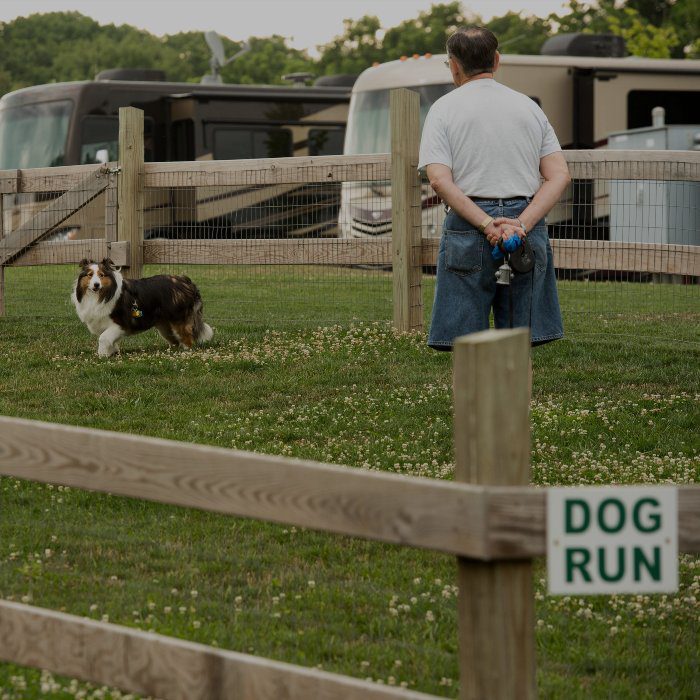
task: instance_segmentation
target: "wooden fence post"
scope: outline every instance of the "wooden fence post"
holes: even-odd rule
[[[495,485],[528,485],[530,480],[529,364],[529,333],[527,329],[478,332],[458,339],[454,347],[455,480],[474,484]],[[536,697],[534,627],[534,598],[531,560],[482,562],[458,557],[459,662],[460,666],[461,700],[505,700],[515,698],[526,700]]]
[[[118,208],[117,213],[118,241],[128,241],[128,265],[124,273],[126,277],[137,278],[142,276],[143,260],[143,212],[144,190],[144,130],[143,111],[134,107],[119,108],[119,172],[117,184],[117,192]]]
[[[391,90],[390,96],[392,171],[393,324],[395,328],[402,331],[419,330],[423,328],[423,308],[421,282],[421,236],[420,178],[417,171],[420,136],[420,99],[418,93],[403,88]]]

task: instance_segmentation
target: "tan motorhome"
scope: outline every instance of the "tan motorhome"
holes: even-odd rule
[[[700,124],[700,61],[572,56],[529,56],[504,54],[495,77],[498,81],[529,96],[541,106],[552,124],[564,148],[584,149],[605,147],[609,133],[651,125],[651,110],[659,105],[665,109],[667,124]],[[404,87],[420,93],[421,123],[433,102],[453,88],[449,70],[445,65],[447,56],[443,54],[410,57],[378,65],[364,71],[353,85],[344,150],[345,154],[384,153],[390,150],[389,117],[389,93],[392,88]],[[388,236],[391,231],[391,210],[390,193],[386,185],[378,183],[372,186],[372,194],[357,185],[344,184],[341,211],[341,235],[345,237]],[[605,218],[605,189],[580,184],[566,209],[569,213],[579,207],[578,221],[591,225],[594,210],[589,205],[595,196],[597,200],[594,218]],[[423,189],[423,224],[427,235],[439,235],[441,219],[436,212],[441,208],[427,184]],[[550,222],[562,221],[564,207],[552,213]],[[575,226],[567,222],[567,235],[576,235]]]

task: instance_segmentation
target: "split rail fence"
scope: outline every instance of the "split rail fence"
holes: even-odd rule
[[[76,263],[83,257],[98,259],[109,255],[131,277],[140,277],[144,264],[277,265],[368,265],[392,269],[394,325],[401,330],[420,329],[423,323],[422,270],[436,263],[439,238],[426,234],[423,214],[426,202],[416,170],[419,139],[419,102],[417,93],[398,89],[391,94],[392,154],[174,163],[143,163],[143,112],[133,108],[120,109],[120,163],[98,167],[92,165],[25,170],[0,171],[0,315],[4,314],[4,268],[11,266]],[[677,206],[685,219],[679,224],[691,243],[628,242],[624,240],[596,240],[563,228],[551,228],[555,267],[564,270],[666,276],[688,281],[700,277],[700,247],[692,239],[700,224],[700,151],[621,151],[565,151],[577,192],[573,200],[562,201],[552,217],[579,222],[595,232],[595,220],[611,219],[611,182],[629,188],[616,210],[625,212],[627,220],[618,226],[622,232],[649,225],[634,214],[634,187],[646,183],[678,183],[690,191]],[[391,238],[231,238],[187,240],[187,226],[172,240],[160,237],[144,240],[145,220],[187,204],[194,197],[196,207],[216,213],[217,202],[231,197],[231,192],[305,184],[341,188],[341,183],[370,184],[391,181]],[[103,206],[102,233],[81,241],[45,241],[52,233],[88,206]],[[50,199],[46,206],[16,226],[2,210],[3,195],[29,194]],[[644,215],[661,218],[674,203],[660,204],[653,191]],[[196,192],[212,193],[208,203],[200,205]],[[255,193],[241,200],[241,206],[255,206]],[[167,191],[168,203],[158,200]],[[666,222],[652,224],[663,229]]]
[[[454,398],[455,482],[403,476],[117,433],[0,417],[0,474],[26,479],[286,524],[446,553],[457,557],[460,699],[536,698],[532,559],[546,554],[546,489],[531,487],[528,368],[529,334],[523,329],[487,331],[457,340],[454,361]],[[216,648],[9,601],[0,601],[0,659],[167,700],[267,700],[292,699],[347,700],[426,699],[432,696]],[[678,551],[700,553],[700,486],[678,486]],[[480,381],[483,368],[497,354],[502,369],[486,383]]]

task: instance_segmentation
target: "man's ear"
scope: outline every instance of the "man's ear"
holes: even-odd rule
[[[500,64],[500,53],[496,50],[495,57],[493,70],[494,74],[498,69]]]

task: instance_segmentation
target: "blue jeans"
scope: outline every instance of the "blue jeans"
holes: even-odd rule
[[[512,327],[530,327],[532,346],[564,337],[557,292],[552,251],[543,219],[527,235],[534,253],[535,264],[531,273],[515,274],[510,286],[497,285],[495,274],[502,261],[495,261],[491,254],[492,248],[482,233],[451,210],[444,221],[438,257],[436,286],[428,345],[439,350],[451,350],[454,341],[457,337],[489,328],[489,319],[492,308],[495,328],[509,328],[512,303]],[[527,207],[530,199],[479,200],[478,204],[489,216],[515,218]]]

